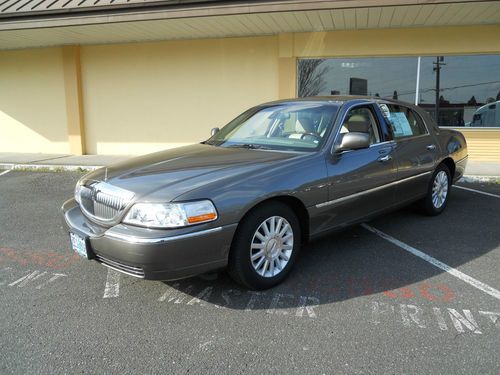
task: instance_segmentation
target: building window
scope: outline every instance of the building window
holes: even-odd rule
[[[298,59],[298,97],[321,95],[367,95],[376,97],[397,99],[416,104],[426,110],[437,122],[439,126],[465,127],[489,127],[500,128],[500,55],[473,55],[469,56],[403,57]]]

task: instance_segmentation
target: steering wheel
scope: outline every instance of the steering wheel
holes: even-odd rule
[[[322,138],[319,134],[310,132],[303,132],[305,133],[301,133],[300,139],[302,140],[306,136],[311,136],[319,140],[320,142]]]

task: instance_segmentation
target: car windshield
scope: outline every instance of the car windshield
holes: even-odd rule
[[[329,133],[339,106],[332,103],[323,103],[305,102],[303,103],[288,103],[250,109],[232,121],[204,143],[221,147],[236,147],[254,149],[284,150],[295,151],[313,151],[318,150]]]

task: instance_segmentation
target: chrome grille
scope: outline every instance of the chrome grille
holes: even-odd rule
[[[134,197],[134,193],[117,187],[104,182],[91,182],[81,187],[80,194],[80,203],[83,210],[87,215],[101,221],[111,221],[115,220]]]

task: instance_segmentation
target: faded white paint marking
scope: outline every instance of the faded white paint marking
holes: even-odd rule
[[[482,191],[474,189],[461,186],[455,185],[454,184],[454,188],[462,189],[463,190],[470,191],[476,193],[481,194],[492,197],[496,198],[500,198],[500,195],[492,193]]]
[[[377,325],[384,323],[395,322],[399,322],[406,327],[416,327],[424,329],[435,329],[437,325],[432,322],[436,322],[440,331],[449,331],[447,321],[451,323],[457,333],[472,333],[480,335],[489,329],[500,329],[500,312],[484,311],[480,310],[474,313],[469,309],[462,310],[453,308],[425,307],[403,304],[399,304],[400,320],[395,313],[395,306],[387,303],[379,302],[372,302],[370,307],[371,311],[371,323]],[[481,318],[477,321],[474,315]],[[479,323],[483,324],[482,328]]]
[[[219,308],[223,308],[223,309],[231,305],[231,299],[230,295],[241,296],[242,292],[236,289],[230,289],[228,290],[223,290],[221,294],[221,296],[225,303],[225,305],[220,305],[214,304],[215,307]]]
[[[436,307],[433,308],[433,309],[438,325],[439,329],[444,331],[448,329],[447,325],[444,318],[440,308]]]
[[[479,313],[488,317],[493,323],[496,327],[500,328],[500,313],[495,312],[483,311],[479,311]]]
[[[366,224],[361,224],[362,227],[384,239],[392,243],[418,257],[441,269],[451,275],[486,293],[499,300],[500,300],[500,291],[462,272],[457,270],[421,251],[407,244],[402,242],[391,236],[377,229]]]
[[[120,283],[120,273],[112,269],[108,268],[107,276],[104,293],[103,298],[114,298],[119,297]]]
[[[290,299],[294,299],[295,297],[294,295],[290,294],[274,293],[272,300],[269,307],[266,311],[267,313],[272,314],[278,314],[287,315],[290,313],[289,312],[285,310],[283,305],[283,300],[287,298]],[[280,302],[281,299],[281,304]]]
[[[400,311],[402,319],[404,325],[408,327],[412,325],[412,322],[420,328],[426,328],[423,318],[423,314],[422,309],[414,305],[410,305],[400,304]]]
[[[380,302],[372,302],[371,309],[372,313],[371,314],[371,320],[373,324],[380,324],[381,322],[381,315],[389,313],[393,314],[394,312],[394,306],[387,303]]]
[[[462,310],[464,315],[462,315],[456,310],[451,308],[448,308],[449,315],[456,330],[461,333],[465,332],[463,325],[468,329],[476,334],[482,334],[477,323],[472,315],[471,311],[466,309]]]
[[[5,171],[0,173],[0,176],[4,175],[10,172],[11,172],[11,170],[7,170]]]
[[[302,317],[304,315],[304,311],[307,312],[308,317],[311,318],[317,318],[317,314],[315,313],[314,308],[318,307],[320,303],[320,301],[318,298],[310,296],[301,296],[299,297],[300,301],[300,306],[298,307],[295,315],[298,317]],[[310,301],[310,303],[307,302]]]
[[[12,287],[13,286],[23,287],[27,285],[31,280],[35,280],[40,272],[41,271],[36,270],[31,273],[22,277],[19,279],[9,284],[8,285]]]
[[[36,289],[41,289],[47,285],[54,282],[56,280],[62,277],[66,277],[68,275],[58,273],[54,273],[52,277],[45,282],[37,286]]]
[[[245,311],[252,311],[252,310],[255,306],[255,304],[258,298],[264,294],[263,292],[249,291],[251,292],[247,292],[251,295],[250,300],[249,300],[245,309]]]
[[[213,287],[209,286],[202,290],[197,296],[193,298],[188,302],[187,301],[187,305],[193,305],[197,303],[203,306],[205,305],[205,303],[201,301],[205,301],[209,299],[212,293]]]

